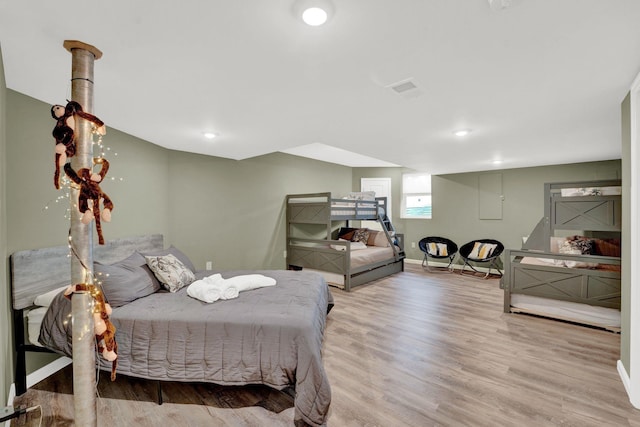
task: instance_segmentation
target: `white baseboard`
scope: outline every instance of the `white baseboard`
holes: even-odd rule
[[[431,260],[429,262],[429,266],[446,268],[448,265],[448,263],[439,262]],[[423,260],[419,260],[415,259],[405,258],[405,263],[412,264],[422,264]],[[486,273],[490,270],[485,267],[481,267],[473,266],[480,272]],[[455,270],[461,270],[463,265],[458,264],[453,264],[452,267]],[[497,268],[490,269],[495,272]],[[469,268],[467,271],[471,271]],[[502,270],[499,271],[503,272]]]
[[[630,379],[626,370],[621,360],[617,360],[617,369],[628,396],[630,397]]]
[[[29,388],[72,363],[72,359],[63,356],[28,375],[26,379],[27,384],[25,385]],[[13,406],[13,401],[16,396],[15,382],[10,385],[7,406]],[[4,427],[10,427],[10,420],[4,424]]]
[[[631,387],[631,383],[630,378],[621,360],[617,360],[617,368],[619,375],[627,393],[630,402],[636,409],[640,409],[640,407],[636,404],[632,398]]]

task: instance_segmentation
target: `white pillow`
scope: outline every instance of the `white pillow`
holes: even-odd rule
[[[65,290],[69,286],[62,286],[62,287],[55,289],[43,294],[37,296],[34,300],[34,305],[45,307],[49,307],[53,299],[61,292]]]
[[[172,292],[176,292],[183,287],[188,285],[196,280],[194,273],[172,254],[161,256],[145,256],[147,264],[156,277],[166,289]]]

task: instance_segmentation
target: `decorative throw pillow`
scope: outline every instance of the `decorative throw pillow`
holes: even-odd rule
[[[565,243],[562,245],[567,245],[572,248],[580,251],[581,254],[594,254],[595,246],[594,241],[591,239],[585,238],[581,236],[573,236],[567,238]]]
[[[387,237],[383,231],[379,231],[375,237],[374,239],[373,246],[380,247],[389,247],[390,245],[388,240]]]
[[[446,244],[444,243],[440,243],[430,242],[427,247],[427,251],[430,255],[438,257],[444,257],[448,256],[448,249]]]
[[[161,289],[160,283],[149,269],[143,256],[135,252],[127,258],[112,264],[103,264],[98,262],[94,262],[94,272],[102,287],[103,292],[107,300],[112,307],[117,307],[122,306],[135,300],[149,295],[156,292]]]
[[[365,244],[366,246],[369,236],[369,230],[365,228],[362,228],[355,231],[351,240],[353,242],[361,242]]]
[[[578,238],[578,236],[567,238],[567,239],[559,249],[559,253],[565,254],[584,255],[592,254],[594,249],[593,240]],[[569,260],[562,260],[562,262],[566,267],[573,268],[594,268],[598,266],[598,263],[593,263]]]
[[[350,228],[344,227],[339,229],[338,234],[338,238],[350,241],[352,241],[353,235],[356,230],[359,230],[356,228]]]
[[[472,250],[470,254],[469,253],[469,258],[481,260],[490,257],[493,251],[497,246],[496,244],[484,243],[479,242],[475,242]]]
[[[188,268],[193,272],[195,272],[196,268],[186,254],[185,254],[173,245],[172,244],[169,248],[157,251],[149,252],[145,252],[141,254],[145,257],[150,256],[162,256],[170,254],[174,255],[180,261]]]
[[[444,243],[437,243],[438,253],[438,255],[443,257],[448,256],[448,249],[446,244]]]
[[[369,230],[369,235],[368,239],[366,243],[369,246],[375,246],[375,241],[376,237],[380,234],[385,234],[380,231],[373,230]]]
[[[430,242],[427,246],[427,250],[428,254],[434,256],[438,256],[438,248],[436,243],[434,242]]]
[[[176,292],[183,287],[188,285],[196,280],[194,273],[172,254],[162,256],[146,256],[145,258],[148,266],[163,286],[171,292]]]

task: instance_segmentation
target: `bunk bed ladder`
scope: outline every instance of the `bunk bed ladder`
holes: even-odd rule
[[[396,245],[400,247],[400,251],[394,251],[396,259],[400,259],[400,257],[404,257],[404,252],[403,243],[396,232],[395,228],[386,214],[378,213],[378,221],[382,226],[383,230],[385,233],[389,242]]]

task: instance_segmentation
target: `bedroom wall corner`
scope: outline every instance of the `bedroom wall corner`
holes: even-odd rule
[[[0,255],[2,259],[0,266],[0,377],[0,406],[4,406],[7,399],[10,385],[12,381],[13,354],[11,320],[8,259],[7,252],[7,226],[6,203],[6,147],[7,143],[6,130],[6,117],[7,93],[2,56],[2,49],[0,45]]]
[[[342,196],[351,191],[351,168],[282,153],[274,153],[238,161],[224,158],[175,151],[171,153],[169,192],[172,196],[170,216],[171,220],[170,240],[166,240],[166,244],[172,243],[188,255],[198,269],[204,269],[206,261],[212,261],[214,269],[224,270],[237,269],[285,269],[285,195],[298,193],[329,192]]]

